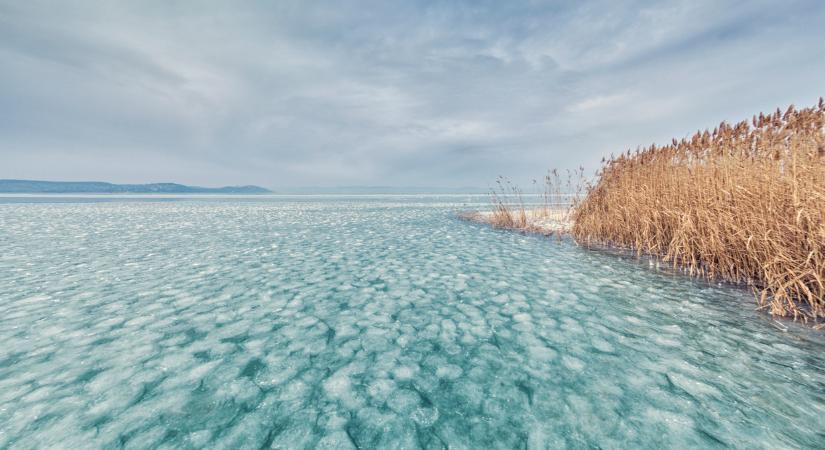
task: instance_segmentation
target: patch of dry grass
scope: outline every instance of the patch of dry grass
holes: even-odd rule
[[[549,171],[540,185],[537,181],[533,180],[534,189],[542,188],[538,196],[541,201],[537,204],[525,204],[524,195],[521,189],[504,177],[500,177],[496,182],[496,188],[492,189],[490,193],[493,209],[491,213],[477,214],[475,219],[489,224],[496,228],[502,228],[547,234],[564,232],[568,231],[572,207],[575,203],[575,199],[580,197],[582,192],[584,168],[580,168],[574,171],[567,171],[565,179],[555,170]]]
[[[548,209],[541,207],[539,208],[526,208],[522,211],[519,211],[519,216],[524,218],[519,222],[516,222],[512,219],[507,219],[502,223],[502,213],[497,211],[481,212],[475,211],[458,214],[460,219],[477,222],[493,226],[495,228],[505,228],[522,232],[542,234],[547,236],[568,234],[570,230],[569,209]]]
[[[820,98],[819,106],[797,110],[793,107],[731,125],[724,122],[712,131],[697,132],[693,137],[662,146],[653,146],[606,160],[595,183],[587,189],[586,196],[575,204],[572,213],[572,235],[582,245],[611,245],[658,256],[695,275],[752,285],[759,290],[759,303],[772,314],[808,321],[825,319],[825,105]],[[518,222],[522,216],[509,217],[500,211],[502,223]]]

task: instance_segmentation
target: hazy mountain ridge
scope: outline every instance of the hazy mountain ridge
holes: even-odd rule
[[[0,179],[0,192],[5,193],[111,193],[115,194],[122,193],[177,193],[230,194],[259,194],[272,193],[267,189],[255,185],[236,186],[229,186],[213,188],[194,186],[190,186],[174,183],[122,184],[92,181],[87,182],[45,181],[33,180]]]

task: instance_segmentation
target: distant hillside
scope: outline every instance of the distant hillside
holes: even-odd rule
[[[212,188],[189,186],[173,183],[127,184],[115,184],[104,182],[72,182],[50,181],[22,180],[0,179],[0,193],[109,193],[114,194],[141,193],[175,194],[180,193],[203,194],[263,194],[272,192],[267,189],[261,187],[249,185],[245,186],[232,186]]]

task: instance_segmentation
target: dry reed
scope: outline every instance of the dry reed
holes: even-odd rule
[[[493,210],[489,222],[493,227],[500,228],[522,229],[527,227],[528,224],[527,211],[525,207],[521,190],[507,179],[501,176],[496,180],[497,188],[490,191]]]
[[[610,245],[658,256],[695,275],[737,283],[747,283],[758,289],[760,305],[774,315],[815,322],[825,318],[825,105],[821,98],[817,106],[798,110],[793,107],[731,125],[724,122],[712,131],[698,132],[690,138],[626,153],[605,161],[595,183],[587,188],[586,196],[575,204],[572,214],[574,238],[582,245]]]
[[[523,191],[506,178],[500,176],[496,181],[496,188],[490,190],[490,194],[493,210],[481,220],[497,228],[504,228],[524,231],[548,233],[552,229],[554,234],[565,228],[570,219],[574,199],[581,196],[584,169],[580,168],[574,171],[567,171],[566,179],[561,176],[557,170],[548,171],[540,191],[534,196],[540,198],[540,203],[525,203]],[[533,179],[534,190],[539,188],[539,183]]]

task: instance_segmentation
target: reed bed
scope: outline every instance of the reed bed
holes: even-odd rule
[[[571,212],[573,236],[579,244],[590,246],[615,246],[657,256],[694,275],[753,286],[757,292],[759,305],[774,315],[815,322],[825,319],[825,104],[821,98],[817,106],[801,109],[791,107],[734,124],[722,123],[713,130],[700,131],[691,137],[662,146],[655,145],[605,160],[594,183],[586,188],[583,198],[575,201]],[[511,217],[499,211],[503,223],[521,220],[521,216]]]
[[[564,177],[556,170],[548,171],[542,183],[533,180],[534,194],[530,197],[539,201],[525,202],[525,196],[521,189],[505,177],[499,177],[496,181],[496,187],[489,191],[493,208],[490,213],[482,215],[475,214],[466,217],[488,223],[494,227],[549,234],[555,234],[568,229],[573,205],[582,194],[584,169],[580,168],[574,171],[567,171]]]

